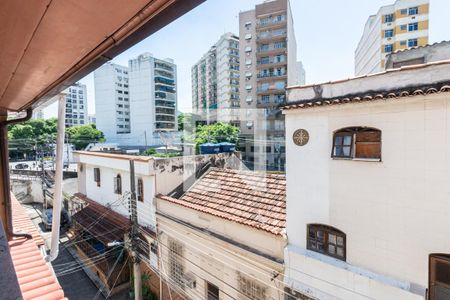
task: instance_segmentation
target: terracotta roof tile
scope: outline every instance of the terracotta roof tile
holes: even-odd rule
[[[304,109],[313,107],[324,106],[328,106],[338,104],[356,103],[373,101],[387,99],[396,99],[415,96],[420,95],[424,95],[450,92],[450,82],[445,82],[441,83],[437,83],[432,86],[429,85],[420,87],[406,88],[394,91],[377,92],[372,95],[365,95],[361,98],[360,96],[354,95],[350,97],[345,97],[330,99],[314,99],[289,102],[280,108],[283,110]]]
[[[222,218],[243,224],[278,235],[282,234],[284,230],[286,221],[286,184],[284,175],[267,174],[254,172],[225,169],[212,168],[200,179],[182,196],[178,199],[162,195],[156,196],[160,199],[181,205],[206,213]]]
[[[44,242],[39,232],[32,222],[23,208],[13,195],[11,195],[12,201],[13,223],[13,228],[16,233],[28,233],[32,235],[33,239],[19,238],[14,238],[9,242],[10,252],[18,281],[22,294],[24,300],[32,299],[35,300],[55,300],[64,299],[64,293],[56,278],[51,270],[49,265],[45,262],[38,247],[42,246]]]

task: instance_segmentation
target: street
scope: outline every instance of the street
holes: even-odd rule
[[[61,229],[60,243],[59,250],[59,254],[56,260],[51,262],[58,280],[64,291],[66,298],[73,300],[104,300],[105,298],[80,266],[80,264],[74,258],[67,248],[70,243],[65,235],[65,229]],[[41,216],[42,214],[42,204],[38,203],[33,203],[31,204],[22,204],[32,221],[39,230],[45,242],[46,249],[49,249],[51,242],[51,231],[45,231],[43,225]],[[107,298],[113,300],[123,300],[128,299],[126,291]]]

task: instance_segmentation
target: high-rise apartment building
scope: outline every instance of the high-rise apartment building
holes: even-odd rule
[[[239,108],[240,104],[239,99],[239,37],[231,33],[226,33],[220,37],[219,41],[213,45],[210,49],[191,69],[192,89],[192,106],[194,111],[206,114],[207,121],[213,121],[217,120],[226,121],[230,121],[230,117],[228,109]]]
[[[68,127],[88,124],[87,93],[86,85],[77,83],[65,90],[66,95],[65,98],[66,105],[65,114],[65,126]]]
[[[384,70],[387,55],[395,51],[408,48],[425,45],[428,43],[429,27],[429,0],[397,0],[394,4],[381,7],[376,15],[370,16],[367,21],[362,36],[355,52],[355,75],[361,75],[379,72]]]
[[[128,71],[127,67],[108,62],[99,68],[94,72],[95,91],[96,123],[97,128],[103,132],[105,137],[108,142],[113,142],[120,143],[128,139],[126,135],[130,133],[130,103]]]
[[[241,109],[246,110],[245,116],[241,119],[241,133],[242,137],[240,145],[242,148],[244,160],[251,166],[261,169],[265,168],[283,170],[285,162],[284,129],[284,117],[278,108],[279,104],[284,103],[286,86],[297,84],[297,63],[296,54],[297,48],[293,25],[293,18],[288,0],[275,0],[256,5],[254,10],[244,11],[239,14],[240,60],[241,64],[240,71],[240,95]]]
[[[136,58],[129,60],[130,101],[131,109],[131,135],[134,145],[139,145],[144,146],[161,144],[160,136],[159,132],[173,132],[177,130],[177,94],[176,90],[177,80],[177,68],[172,59],[158,59],[154,57],[149,53],[143,53]]]

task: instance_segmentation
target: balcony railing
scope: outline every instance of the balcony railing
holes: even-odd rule
[[[270,26],[275,25],[282,24],[286,22],[286,18],[287,17],[284,15],[273,17],[269,19],[268,18],[264,19],[260,19],[257,23],[257,28],[267,27]]]
[[[261,53],[275,51],[279,51],[286,50],[287,45],[285,44],[287,43],[284,43],[281,45],[274,46],[276,45],[271,45],[267,47],[260,47],[257,49],[257,53]]]
[[[276,57],[271,57],[268,59],[261,59],[257,61],[257,65],[266,65],[271,64],[286,63],[287,61],[287,57],[283,55],[284,56]]]
[[[262,32],[258,34],[257,35],[257,40],[264,40],[268,39],[285,37],[286,35],[286,31],[284,30],[282,31]]]
[[[282,77],[287,75],[287,72],[276,73],[272,72],[273,73],[259,73],[257,74],[257,78],[273,78]]]

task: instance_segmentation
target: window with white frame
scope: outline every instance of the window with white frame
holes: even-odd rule
[[[408,47],[413,47],[418,46],[418,39],[409,39],[408,42]]]
[[[386,44],[384,48],[384,52],[387,53],[389,53],[393,51],[393,44]]]
[[[394,14],[386,14],[388,15],[384,15],[384,23],[388,23],[393,22],[394,18]]]
[[[384,31],[384,36],[385,38],[389,38],[393,37],[393,30],[391,29],[387,30]]]
[[[408,24],[408,31],[417,31],[418,29],[418,22],[414,22],[416,23],[412,23]]]
[[[412,7],[408,9],[408,15],[417,15],[419,12],[419,8],[417,7]]]

